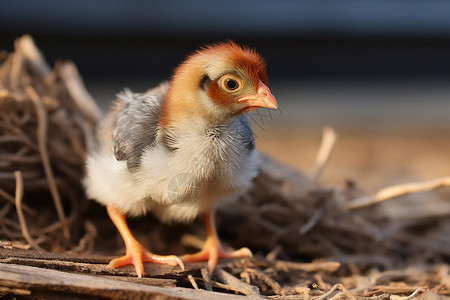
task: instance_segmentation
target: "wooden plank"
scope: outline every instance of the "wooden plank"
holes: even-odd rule
[[[23,297],[67,298],[72,297],[86,297],[118,299],[147,299],[150,297],[158,297],[158,299],[191,299],[195,300],[208,299],[248,299],[247,297],[201,290],[196,290],[185,288],[165,288],[129,282],[114,280],[107,278],[97,277],[81,274],[73,274],[60,271],[20,265],[0,263],[0,295],[20,295]]]

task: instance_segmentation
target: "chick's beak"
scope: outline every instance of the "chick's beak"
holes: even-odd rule
[[[257,90],[257,94],[256,95],[246,96],[239,98],[237,102],[245,104],[248,107],[255,107],[253,108],[262,107],[272,109],[277,109],[277,103],[275,98],[271,93],[268,87],[260,80],[258,84]]]

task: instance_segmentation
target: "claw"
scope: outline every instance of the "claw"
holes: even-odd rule
[[[178,256],[174,255],[163,256],[150,253],[151,252],[147,252],[147,256],[148,254],[151,258],[151,260],[146,260],[146,262],[151,262],[161,264],[167,264],[169,265],[176,266],[178,265],[183,271],[185,270],[183,262]]]

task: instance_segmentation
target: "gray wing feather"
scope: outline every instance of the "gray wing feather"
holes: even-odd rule
[[[114,154],[117,160],[122,161],[126,161],[129,169],[134,170],[139,166],[142,154],[144,149],[150,146],[155,142],[157,134],[159,115],[160,117],[160,108],[163,98],[159,90],[155,93],[149,92],[145,94],[134,94],[130,90],[126,90],[117,96],[118,100],[126,103],[122,110],[118,114],[113,128],[112,137],[112,141]]]
[[[255,149],[255,141],[254,137],[253,132],[249,123],[248,117],[244,115],[244,116],[238,118],[238,125],[236,129],[239,136],[243,145],[247,150],[251,151]]]

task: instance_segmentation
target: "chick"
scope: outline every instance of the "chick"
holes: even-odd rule
[[[110,268],[133,264],[139,277],[144,275],[143,263],[148,262],[184,266],[183,262],[207,260],[209,273],[213,273],[219,258],[248,256],[252,254],[247,247],[230,253],[223,249],[217,234],[214,218],[214,204],[223,196],[234,193],[240,193],[248,189],[257,173],[258,156],[252,131],[245,113],[260,107],[276,109],[278,104],[267,86],[267,79],[264,59],[253,50],[241,47],[231,41],[205,47],[192,54],[176,69],[169,83],[164,83],[144,94],[135,94],[128,90],[120,93],[98,130],[98,148],[87,158],[87,172],[84,183],[88,197],[106,206],[108,214],[123,238],[126,248],[126,255],[110,261]],[[191,221],[200,214],[206,226],[207,236],[204,249],[197,253],[181,257],[156,255],[146,250],[133,236],[128,227],[125,216],[141,216],[151,212],[164,222],[180,222]]]

